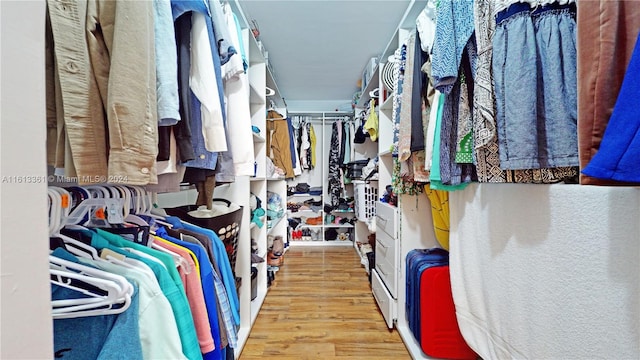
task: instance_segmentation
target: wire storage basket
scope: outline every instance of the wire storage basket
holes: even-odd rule
[[[353,180],[354,187],[355,201],[355,214],[358,220],[365,222],[370,218],[376,216],[376,203],[378,196],[378,189],[367,182],[360,180]]]
[[[243,207],[241,206],[236,210],[219,216],[208,218],[201,218],[192,216],[188,213],[199,209],[200,205],[187,205],[177,207],[164,209],[169,215],[176,216],[189,223],[205,228],[209,229],[215,232],[223,243],[230,262],[231,268],[235,277],[235,269],[239,234],[240,232],[243,214]],[[225,203],[227,207],[231,207],[231,202],[225,199],[218,198],[214,198],[213,202],[221,202]]]

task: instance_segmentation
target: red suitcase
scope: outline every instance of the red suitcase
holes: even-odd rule
[[[420,342],[422,350],[427,356],[446,359],[477,359],[478,355],[469,347],[462,336],[457,322],[452,295],[449,273],[449,265],[436,266],[425,269],[422,273],[420,279]]]

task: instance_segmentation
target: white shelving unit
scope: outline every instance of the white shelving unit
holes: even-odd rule
[[[413,359],[427,359],[425,355],[409,329],[405,309],[406,286],[405,261],[406,255],[411,249],[437,247],[431,219],[431,206],[426,196],[399,195],[397,208],[378,201],[376,220],[376,265],[372,275],[372,291],[389,328],[396,328]],[[378,78],[370,81],[363,93],[358,105],[362,110],[370,97],[368,92],[379,86],[378,110],[379,126],[378,154],[379,163],[378,190],[379,198],[383,194],[386,186],[391,184],[393,169],[393,97],[392,92],[383,85],[381,68],[408,37],[415,27],[415,20],[421,11],[426,7],[427,0],[415,0],[410,2],[401,21],[384,50],[379,57]]]
[[[284,203],[286,199],[286,183],[284,178],[270,178],[266,172],[268,150],[266,146],[266,121],[267,109],[274,105],[276,110],[282,113],[286,113],[285,103],[277,86],[276,82],[267,62],[263,48],[250,31],[249,23],[243,13],[238,0],[233,0],[231,4],[234,11],[240,20],[242,31],[248,53],[249,65],[248,71],[250,90],[250,109],[252,125],[260,131],[253,133],[253,141],[255,160],[255,176],[249,178],[248,184],[241,185],[247,198],[252,194],[256,195],[262,202],[262,207],[266,212],[269,192],[279,194]],[[243,258],[246,263],[243,266],[247,276],[243,278],[241,293],[241,309],[246,310],[241,313],[242,324],[239,335],[238,348],[234,354],[238,358],[246,341],[268,292],[267,277],[267,261],[251,264],[250,255],[252,251],[250,245],[254,241],[257,247],[256,254],[265,260],[268,250],[266,237],[279,235],[286,241],[286,227],[281,217],[269,226],[266,214],[263,219],[263,227],[254,226],[250,228],[248,234],[245,238],[245,243],[249,246],[243,254]],[[257,297],[251,301],[251,267],[257,268]],[[248,208],[248,217],[250,217],[250,208]]]
[[[288,181],[289,186],[294,186],[299,183],[307,183],[311,186],[322,186],[323,190],[321,195],[301,194],[288,195],[287,202],[303,202],[308,199],[315,201],[322,200],[322,204],[328,203],[328,192],[327,181],[329,161],[329,150],[331,146],[332,123],[345,117],[353,118],[353,112],[319,111],[290,112],[288,116],[310,116],[317,139],[317,162],[315,170],[304,171],[302,175]],[[322,225],[310,225],[302,224],[300,228],[307,228],[316,231],[321,231],[320,240],[316,241],[291,241],[291,245],[300,246],[353,246],[353,241],[357,227],[349,223],[342,224],[326,223],[326,214],[323,209],[317,211],[287,212],[289,217],[313,217],[322,216]],[[365,159],[374,157],[377,152],[376,144],[367,139],[365,144],[355,144],[355,160]],[[351,235],[349,241],[341,240],[324,240],[324,232],[328,229],[336,229],[340,232],[348,231]],[[335,216],[350,217],[355,216],[354,211],[343,211],[335,210],[330,213]],[[354,196],[352,184],[346,184],[342,197],[350,197]]]
[[[279,235],[286,239],[286,224],[281,219],[268,230],[266,216],[262,219],[264,224],[261,228],[251,222],[250,195],[254,194],[262,200],[262,206],[266,211],[268,191],[279,194],[286,202],[286,181],[282,178],[268,178],[266,172],[266,120],[267,108],[273,103],[279,111],[286,113],[284,108],[285,104],[259,45],[249,28],[249,23],[243,13],[238,0],[231,0],[229,3],[241,24],[243,38],[248,55],[249,104],[252,125],[260,129],[258,133],[253,132],[253,142],[255,161],[255,177],[240,176],[232,183],[215,187],[214,197],[225,198],[243,207],[243,218],[239,237],[235,270],[236,276],[241,278],[241,285],[239,289],[240,311],[240,325],[238,333],[238,348],[234,349],[236,358],[240,355],[266,296],[268,291],[266,262],[251,264],[252,242],[257,246],[256,255],[266,259],[268,235]],[[194,189],[178,193],[162,194],[158,196],[159,205],[169,207],[195,203],[197,195]],[[252,301],[251,296],[252,285],[251,275],[251,266],[258,269],[256,296]],[[267,87],[273,90],[273,95],[267,97]]]

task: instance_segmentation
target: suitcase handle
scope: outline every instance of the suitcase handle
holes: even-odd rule
[[[378,219],[386,225],[386,223],[388,220],[388,219],[381,217],[383,216],[377,215],[376,216],[377,220]]]

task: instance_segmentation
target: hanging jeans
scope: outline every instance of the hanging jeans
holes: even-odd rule
[[[501,168],[513,170],[573,166],[578,166],[577,125],[576,33],[575,4],[563,5],[551,4],[532,11],[529,4],[517,3],[498,13],[496,18],[497,26],[493,41],[493,69],[497,109],[496,118],[498,133]]]

